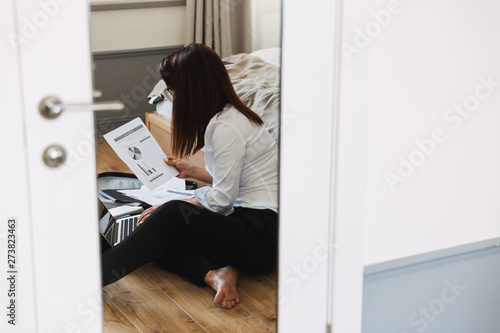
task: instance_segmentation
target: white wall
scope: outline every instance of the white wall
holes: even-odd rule
[[[93,52],[113,51],[122,50],[129,50],[180,45],[184,45],[185,13],[185,6],[167,7],[103,11],[95,11],[91,13],[91,46]]]
[[[186,7],[182,6],[119,10],[95,11],[91,13],[91,44],[93,52],[113,51],[183,45],[185,41]],[[272,47],[280,47],[281,41],[281,0],[253,0],[243,3],[241,10],[251,13],[249,21],[242,20],[233,22],[239,26],[234,28],[246,30],[246,41],[234,41],[243,50],[248,53],[260,49]],[[105,0],[94,0],[90,2],[95,4],[104,3],[127,3],[129,2],[118,0],[111,1]]]
[[[274,47],[281,47],[281,0],[254,0],[252,9],[253,19],[252,26],[253,24],[253,51],[265,48]]]
[[[500,180],[498,173],[500,162],[498,151],[500,115],[497,111],[500,101],[500,83],[483,84],[485,80],[500,82],[500,45],[496,36],[499,26],[500,3],[487,0],[395,1],[381,0],[366,2],[359,0],[347,1],[344,8],[343,61],[347,73],[355,73],[356,66],[366,67],[354,77],[361,87],[359,96],[367,101],[368,122],[350,135],[355,139],[366,132],[366,150],[352,152],[366,155],[365,171],[358,176],[366,179],[365,201],[360,200],[359,207],[365,209],[364,265],[372,264],[500,236]],[[464,111],[462,116],[453,111],[454,105],[464,104],[473,111]],[[402,166],[401,159],[413,161],[414,166]],[[368,28],[371,36],[363,37],[359,31]],[[385,15],[378,14],[379,24],[375,23],[375,13],[384,9]],[[355,86],[351,86],[350,95],[357,94]],[[419,148],[418,142],[426,142],[426,148]],[[368,83],[368,91],[363,88]]]

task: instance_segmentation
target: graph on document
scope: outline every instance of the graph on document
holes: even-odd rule
[[[146,127],[140,118],[136,118],[131,121],[104,135],[104,137],[119,156],[142,182],[151,190],[156,188],[178,174],[176,169],[167,165],[163,160],[166,156],[152,135]]]
[[[138,147],[133,146],[129,146],[131,147],[128,147],[128,152],[130,157],[135,160],[140,160],[141,156],[142,158],[142,154]]]
[[[137,166],[142,172],[145,176],[150,177],[156,176],[157,170],[155,166],[158,162],[163,163],[163,153],[160,149],[160,152],[155,145],[147,144],[142,144],[151,138],[151,134],[149,134],[141,139],[135,141],[131,146],[125,147],[130,158],[132,158]],[[155,160],[147,160],[143,156],[155,157]]]

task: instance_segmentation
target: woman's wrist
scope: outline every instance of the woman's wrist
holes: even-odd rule
[[[206,183],[212,183],[213,180],[211,175],[207,172],[205,168],[200,166],[194,165],[190,168],[190,178],[194,178],[202,181]]]
[[[204,177],[201,175],[203,175],[202,170],[199,169],[203,169],[199,166],[195,165],[191,165],[191,167],[189,171],[190,175],[191,178],[200,179],[201,181],[200,177]]]

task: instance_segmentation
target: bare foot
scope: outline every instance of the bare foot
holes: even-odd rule
[[[239,301],[239,297],[238,293],[236,289],[236,285],[238,276],[237,270],[230,266],[227,266],[216,270],[212,270],[208,272],[204,279],[205,283],[211,287],[216,293],[214,300],[214,304],[221,304],[225,308],[230,309],[236,305]]]

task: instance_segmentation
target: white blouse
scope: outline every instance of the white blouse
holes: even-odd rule
[[[228,215],[234,211],[232,207],[243,207],[259,209],[270,209],[277,212],[278,208],[278,148],[276,143],[264,126],[259,126],[249,121],[244,115],[231,105],[228,104],[225,108],[210,120],[204,136],[205,144],[205,163],[206,169],[213,177],[212,187],[206,186],[195,191],[195,197],[204,207],[212,211]]]

